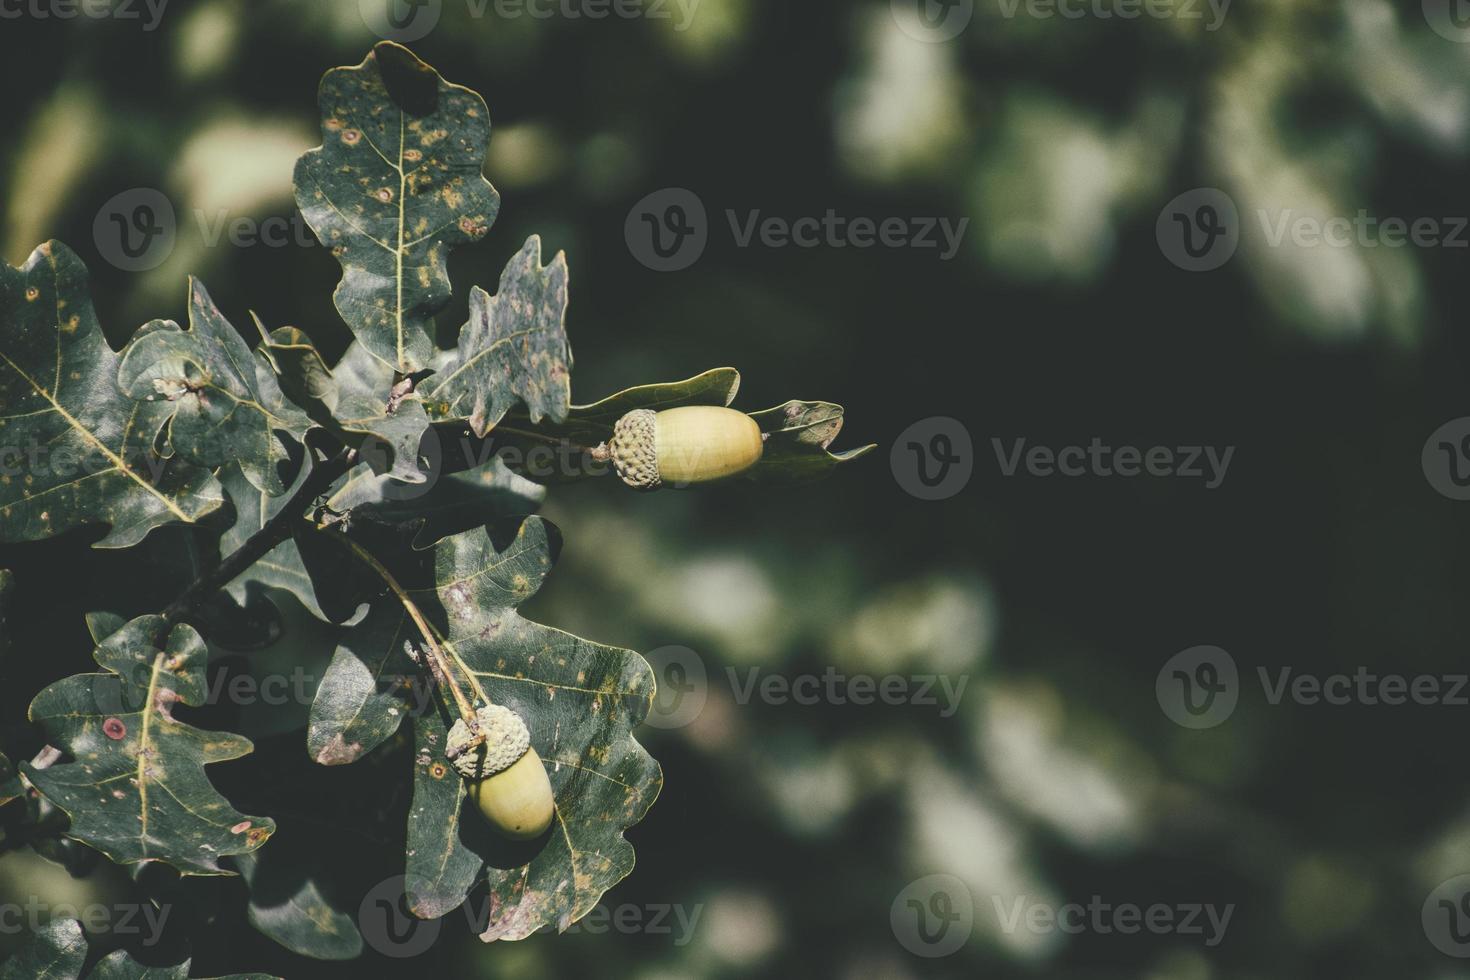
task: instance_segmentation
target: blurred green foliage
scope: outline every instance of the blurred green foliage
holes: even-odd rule
[[[1255,671],[1461,673],[1470,569],[1455,544],[1470,515],[1426,484],[1417,459],[1427,433],[1467,409],[1464,250],[1271,246],[1254,214],[1466,216],[1470,48],[1432,32],[1416,5],[1295,0],[1231,8],[1217,31],[1190,20],[1007,17],[993,0],[949,43],[917,41],[886,2],[702,0],[690,22],[475,17],[449,0],[439,27],[412,47],[447,77],[483,92],[495,124],[487,174],[505,200],[492,234],[452,258],[457,300],[440,327],[460,324],[470,283],[485,284],[531,232],[570,256],[575,400],[733,362],[744,371],[743,406],[821,395],[846,404],[850,441],[884,444],[918,418],[960,418],[975,439],[976,477],[962,495],[930,504],[903,494],[878,453],[821,486],[637,496],[608,481],[554,491],[546,512],[567,534],[562,563],[527,613],[603,642],[697,650],[710,677],[708,703],[691,725],[645,735],[667,775],[663,797],[632,835],[640,865],[605,904],[700,908],[688,938],[613,930],[484,947],[457,923],[426,957],[324,965],[296,961],[229,912],[200,914],[196,970],[309,976],[626,977],[742,976],[1155,978],[1469,976],[1426,941],[1419,907],[1439,881],[1470,870],[1470,807],[1452,763],[1466,708],[1268,704]],[[186,274],[199,274],[230,318],[304,327],[334,358],[348,338],[329,298],[338,272],[321,247],[209,244],[217,219],[291,217],[291,162],[316,141],[314,90],[324,68],[357,62],[375,39],[350,0],[173,0],[156,32],[122,21],[7,20],[0,28],[0,244],[12,264],[49,236],[70,242],[93,268],[99,311],[114,346],[147,318],[184,316]],[[127,576],[123,559],[66,543],[5,549],[21,610],[44,611],[43,622],[18,622],[0,673],[0,718],[18,720],[35,691],[89,661],[82,613],[99,606],[128,614],[170,597],[180,583]],[[1115,444],[1237,446],[1235,465],[1218,491],[1174,480],[1002,477],[990,439],[1084,445],[1093,435]],[[830,208],[845,216],[970,216],[966,246],[952,262],[921,250],[736,248],[724,212],[819,217]],[[1225,941],[1209,949],[1196,936],[1039,934],[999,928],[996,901],[1086,902],[1095,894],[1113,902],[1236,904]],[[927,706],[740,704],[729,674],[821,675],[829,666],[849,674],[942,674],[969,679],[952,717]],[[1155,703],[1155,674],[1171,654],[1203,642],[1230,650],[1248,681],[1233,718],[1204,732],[1175,727]],[[690,270],[658,275],[635,262],[622,236],[632,202],[670,185],[695,190],[711,212],[711,247]],[[1239,257],[1209,275],[1175,269],[1153,238],[1160,207],[1197,186],[1222,187],[1244,215]],[[178,245],[158,269],[131,275],[107,266],[93,246],[93,218],[111,196],[138,185],[163,189],[180,211]],[[889,927],[890,906],[911,881],[936,872],[957,875],[975,898],[975,935],[960,953],[929,961],[907,952]],[[127,891],[118,872],[76,883],[40,859],[11,854],[0,863],[0,893],[72,901]],[[16,721],[0,739],[14,757],[36,751],[35,733]],[[226,910],[239,891],[212,885]]]

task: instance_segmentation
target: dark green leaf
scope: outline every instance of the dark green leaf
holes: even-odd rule
[[[568,271],[564,254],[558,253],[549,266],[542,267],[540,237],[532,236],[506,267],[494,298],[477,286],[470,294],[469,319],[459,335],[457,355],[419,388],[435,419],[465,419],[476,436],[484,437],[519,401],[534,424],[545,418],[562,422],[569,409],[571,354],[565,330]]]
[[[172,865],[185,875],[228,875],[218,864],[219,857],[249,852],[263,844],[275,830],[273,820],[239,814],[211,785],[204,766],[242,757],[253,749],[249,741],[233,734],[206,731],[181,723],[172,716],[175,703],[197,706],[205,702],[207,649],[196,631],[186,625],[169,626],[160,616],[143,616],[124,625],[116,616],[97,614],[88,619],[98,644],[94,659],[110,673],[73,675],[47,687],[31,702],[30,719],[43,727],[49,742],[70,755],[73,761],[43,769],[24,764],[22,772],[48,800],[70,816],[69,836],[88,844],[121,865],[157,859]]]
[[[415,794],[409,821],[407,876],[411,906],[420,917],[435,918],[459,906],[482,875],[488,882],[491,910],[484,938],[520,939],[548,925],[562,930],[592,909],[605,891],[631,872],[635,855],[622,833],[642,818],[662,787],[661,769],[631,734],[649,710],[654,689],[653,673],[637,653],[593,643],[522,618],[514,608],[535,593],[550,569],[555,548],[554,528],[533,516],[500,546],[484,528],[441,541],[435,550],[435,580],[432,588],[412,593],[441,636],[440,645],[475,675],[491,702],[512,708],[528,723],[533,745],[546,765],[556,797],[556,822],[542,841],[512,845],[493,836],[473,805],[465,807],[466,786],[442,755],[447,725],[442,706],[422,712],[416,722]]]
[[[351,510],[355,518],[363,518],[416,530],[414,546],[424,550],[440,539],[506,517],[531,514],[538,509],[547,494],[545,488],[512,472],[499,458],[492,458],[488,463],[468,471],[439,476],[423,485],[404,484],[386,476],[378,476],[362,471],[351,474],[327,501],[337,511]]]
[[[842,429],[844,411],[841,406],[825,402],[789,401],[778,407],[750,414],[767,437],[761,461],[745,474],[746,478],[759,482],[777,484],[799,483],[822,478],[839,465],[865,455],[876,447],[872,444],[835,454],[827,448]]]
[[[306,746],[311,757],[323,765],[351,764],[392,736],[409,712],[419,668],[404,653],[404,643],[416,635],[403,607],[388,597],[375,602],[366,617],[341,640],[317,690],[311,709]],[[353,560],[335,544],[343,561]]]
[[[177,459],[167,460],[156,451],[155,442],[173,407],[131,400],[118,387],[118,356],[107,346],[90,301],[86,268],[62,243],[50,242],[38,248],[20,270],[0,263],[0,320],[5,326],[0,342],[0,426],[5,444],[37,455],[17,472],[0,472],[0,539],[12,541],[39,540],[86,523],[111,524],[111,532],[98,546],[123,547],[138,543],[154,527],[173,521],[192,523],[221,506],[224,496],[210,472]]]
[[[297,204],[311,227],[340,260],[345,274],[335,294],[337,308],[360,343],[392,370],[406,374],[429,368],[433,359],[432,317],[444,307],[452,293],[446,263],[450,249],[482,238],[499,211],[499,196],[482,174],[490,132],[489,112],[479,94],[448,83],[402,46],[386,42],[377,45],[360,66],[332,69],[323,77],[319,94],[324,145],[305,154],[296,164],[295,183]]]
[[[319,602],[314,585],[295,541],[288,539],[270,551],[227,586],[227,590],[243,607],[262,589],[278,588],[290,591],[314,614],[328,621],[335,621]],[[219,478],[234,507],[237,521],[221,536],[220,553],[227,555],[237,550],[279,512],[309,476],[314,464],[308,454],[289,493],[273,497],[257,489],[245,477],[237,465],[227,466],[219,471]],[[351,616],[355,606],[351,609],[334,608],[330,611],[345,619]]]
[[[167,430],[169,444],[183,459],[213,469],[233,461],[255,487],[274,496],[284,492],[301,453],[300,442],[311,422],[303,411],[285,397],[274,376],[261,359],[257,359],[236,329],[226,320],[198,279],[190,282],[190,329],[185,331],[172,321],[153,321],[138,332],[123,351],[119,371],[119,385],[131,398],[168,405],[173,411]]]
[[[429,421],[422,402],[411,394],[400,399],[393,396],[393,369],[372,356],[362,344],[352,344],[332,371],[338,392],[338,408],[331,427],[348,445],[358,449],[376,474],[389,474],[402,482],[421,483],[426,480],[425,470],[432,469],[432,463],[424,459],[422,444],[428,433]]]
[[[23,796],[24,789],[18,777],[17,771],[14,765],[4,754],[0,752],[0,807]]]
[[[84,965],[88,947],[80,925],[75,919],[54,919],[29,934],[18,951],[0,966],[0,980],[78,980]]]
[[[317,884],[317,878],[322,872],[307,855],[281,850],[274,844],[269,850],[236,857],[235,863],[250,892],[248,915],[250,923],[262,933],[293,952],[316,959],[329,960],[351,959],[362,952],[362,940],[351,914],[335,907],[325,898]]]
[[[263,365],[276,376],[282,389],[305,408],[313,421],[349,446],[359,450],[376,473],[390,473],[404,482],[424,482],[421,442],[429,425],[421,400],[410,394],[394,396],[394,370],[371,355],[362,344],[351,344],[335,369],[330,369],[305,333],[290,326],[273,331],[257,351]]]
[[[264,359],[284,393],[318,422],[329,420],[336,411],[339,393],[330,369],[308,336],[298,328],[286,326],[267,333],[259,318],[251,314],[263,340],[256,353]]]
[[[89,945],[80,925],[76,919],[54,919],[27,936],[20,950],[0,967],[0,980],[81,980]],[[86,976],[90,980],[188,980],[190,961],[167,967],[150,967],[137,963],[126,950],[117,950],[101,960]],[[263,974],[239,974],[214,980],[280,980]]]

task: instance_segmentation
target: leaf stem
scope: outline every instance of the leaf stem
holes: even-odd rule
[[[296,523],[316,499],[359,462],[358,453],[348,449],[334,457],[317,463],[312,472],[285,505],[238,549],[227,556],[212,570],[200,578],[163,610],[162,617],[170,624],[189,621],[203,603],[291,536]]]
[[[451,658],[462,673],[478,699],[488,705],[488,699],[473,673],[451,650],[447,652],[441,644],[441,636],[428,621],[416,602],[385,566],[364,547],[336,528],[312,524],[314,528],[339,542],[380,577],[400,602],[421,633],[430,661],[430,672],[442,685],[449,688],[461,716],[472,729],[477,725],[476,711],[465,695],[448,667]]]

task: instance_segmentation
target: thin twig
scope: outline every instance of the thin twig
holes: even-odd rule
[[[439,634],[426,619],[417,604],[392,574],[371,552],[336,528],[313,525],[317,530],[340,543],[377,574],[394,594],[418,628],[424,640],[426,650],[432,661],[431,672],[437,679],[441,677],[446,681],[462,717],[473,729],[477,719],[474,707],[464,695],[448,668],[449,659],[440,643]],[[456,656],[455,660],[464,672],[469,683],[481,700],[486,700],[473,674]]]
[[[297,522],[317,498],[359,461],[356,451],[346,451],[333,458],[318,463],[301,487],[282,508],[240,547],[222,560],[218,566],[195,582],[163,611],[162,616],[170,624],[188,621],[203,603],[253,565],[278,545],[290,538]]]

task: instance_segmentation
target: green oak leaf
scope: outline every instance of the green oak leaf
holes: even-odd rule
[[[139,963],[125,950],[117,950],[102,959],[87,976],[87,980],[189,980],[191,960],[165,967],[150,967]],[[235,974],[213,980],[281,980],[268,974]]]
[[[294,463],[300,456],[300,442],[311,422],[303,410],[287,399],[269,368],[253,355],[241,334],[225,319],[200,281],[190,279],[190,330],[184,331],[173,321],[154,321],[140,330],[124,349],[119,370],[119,385],[131,398],[170,405],[173,411],[167,430],[169,444],[184,460],[213,469],[234,460],[255,487],[274,496],[285,492]]]
[[[310,711],[307,734],[307,752],[321,765],[351,764],[393,736],[416,697],[423,700],[419,669],[404,652],[404,644],[417,635],[403,607],[390,598],[381,598],[372,605],[366,617],[342,638],[319,684]],[[342,560],[354,560],[344,554]]]
[[[4,754],[0,752],[0,807],[24,795],[24,789],[18,777],[16,767]]]
[[[358,66],[333,69],[324,75],[319,91],[323,144],[298,159],[294,180],[298,207],[318,237],[338,258],[345,273],[335,293],[336,306],[358,341],[376,358],[403,375],[429,368],[433,359],[432,322],[452,294],[446,262],[451,249],[483,237],[499,211],[499,195],[482,174],[490,133],[489,111],[477,92],[445,82],[434,70],[398,44],[383,41]]]
[[[9,614],[15,586],[15,575],[10,569],[0,568],[0,662],[9,653],[11,644],[9,621]]]
[[[400,482],[425,483],[425,471],[434,468],[422,443],[429,437],[429,420],[422,402],[416,395],[394,396],[393,369],[374,357],[364,345],[353,343],[332,370],[338,393],[338,405],[331,428],[348,445],[357,448],[376,474],[390,474]]]
[[[547,489],[516,474],[497,456],[489,461],[470,470],[437,476],[424,485],[403,484],[387,476],[378,476],[362,470],[349,475],[333,491],[327,502],[329,507],[340,512],[351,511],[355,519],[363,518],[415,531],[414,546],[422,551],[440,539],[502,518],[534,513],[544,501]]]
[[[793,401],[751,415],[767,438],[761,460],[745,474],[746,478],[759,482],[777,484],[799,483],[819,479],[841,464],[862,457],[877,447],[872,444],[834,454],[827,449],[843,427],[844,411],[841,406],[826,402]]]
[[[565,330],[568,273],[565,255],[559,252],[548,266],[541,266],[541,238],[533,235],[507,265],[495,297],[475,286],[469,299],[469,319],[461,331],[456,356],[418,388],[435,419],[465,419],[476,436],[484,437],[519,401],[533,424],[546,417],[559,422],[566,417],[570,403],[571,354]]]
[[[475,675],[491,701],[515,710],[527,723],[534,746],[546,766],[556,798],[555,824],[540,841],[513,844],[496,837],[467,798],[466,785],[442,755],[448,720],[442,698],[416,717],[417,753],[408,831],[406,880],[411,910],[422,918],[438,917],[459,906],[479,880],[488,881],[490,909],[483,939],[521,939],[548,925],[562,930],[591,910],[607,890],[631,872],[635,855],[622,833],[640,821],[662,788],[662,770],[631,734],[650,709],[655,683],[650,666],[635,652],[597,644],[520,617],[515,608],[535,593],[550,570],[559,541],[554,527],[532,516],[511,535],[479,529],[441,541],[434,550],[434,584],[411,591],[447,651]]]
[[[89,945],[79,922],[75,919],[59,918],[52,920],[29,934],[18,951],[0,966],[0,980],[82,980]],[[149,967],[139,963],[125,950],[118,950],[101,959],[93,969],[85,974],[88,980],[188,980],[190,961],[167,967]],[[238,974],[214,980],[280,980],[265,974]]]
[[[160,616],[143,616],[126,623],[111,614],[92,614],[87,621],[97,645],[93,657],[108,673],[72,675],[47,687],[31,702],[29,718],[43,727],[49,743],[66,752],[73,760],[41,769],[25,763],[21,771],[43,796],[71,817],[67,834],[122,864],[155,860],[169,863],[185,875],[225,875],[218,858],[256,850],[275,832],[272,819],[241,815],[212,787],[204,766],[239,758],[253,750],[250,741],[237,735],[197,729],[172,717],[175,703],[198,707],[205,702],[207,649],[199,634],[187,624],[171,626]]]
[[[294,540],[288,539],[274,548],[226,586],[227,591],[244,608],[259,592],[274,588],[289,590],[315,615],[330,622],[350,617],[355,609],[332,608],[329,612],[323,608],[298,546]],[[309,478],[314,463],[309,452],[289,493],[274,497],[258,489],[249,482],[238,465],[232,464],[221,469],[217,475],[235,509],[236,521],[222,536],[219,548],[221,555],[227,555],[239,549],[286,505],[301,485]]]
[[[235,857],[235,863],[250,892],[247,914],[250,922],[258,931],[295,953],[321,960],[353,959],[362,952],[363,944],[352,914],[332,906],[315,883],[323,871],[305,854],[278,850],[277,843],[270,850]]]
[[[394,371],[357,343],[351,344],[335,368],[329,368],[307,335],[295,327],[283,327],[269,333],[257,353],[265,367],[275,374],[282,389],[304,408],[313,421],[348,446],[358,449],[376,473],[390,473],[403,482],[423,482],[425,461],[421,444],[430,423],[420,399],[405,389],[402,397],[394,397]]]
[[[262,345],[255,351],[274,375],[283,392],[320,424],[326,424],[336,411],[339,398],[338,387],[330,369],[307,334],[295,327],[285,326],[268,332],[258,316],[252,313],[252,318],[262,337]]]
[[[53,919],[27,935],[19,950],[0,966],[0,980],[79,980],[85,962],[88,946],[80,924],[74,919]]]
[[[140,542],[152,528],[171,522],[194,523],[223,504],[223,493],[209,471],[163,455],[155,445],[172,407],[129,399],[118,386],[118,356],[106,342],[90,301],[86,266],[60,242],[42,244],[19,270],[0,262],[0,321],[6,325],[0,341],[0,440],[25,460],[18,469],[7,459],[0,468],[0,541],[40,540],[87,523],[109,524],[110,532],[97,547],[126,547]]]

